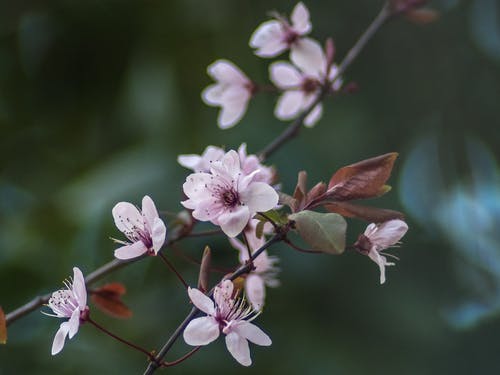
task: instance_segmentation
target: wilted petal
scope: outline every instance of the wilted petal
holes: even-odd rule
[[[242,320],[235,325],[234,330],[238,335],[246,339],[255,344],[262,346],[271,346],[272,342],[269,336],[265,333],[257,326],[247,321]]]
[[[250,274],[245,281],[245,290],[247,297],[249,301],[252,305],[255,310],[261,310],[264,304],[265,296],[265,284],[263,279],[261,276],[254,274]]]
[[[112,211],[112,215],[114,219],[115,224],[120,231],[125,234],[131,230],[134,225],[141,229],[144,229],[143,220],[142,216],[137,207],[128,202],[119,202],[113,207]]]
[[[209,315],[215,315],[215,310],[214,303],[209,297],[204,294],[199,290],[195,288],[190,288],[189,286],[188,290],[188,294],[191,300],[196,307],[200,310],[204,312]]]
[[[245,191],[241,193],[241,199],[248,207],[251,212],[264,212],[269,210],[275,208],[278,203],[279,196],[274,189],[269,185],[265,183],[261,182],[254,182]]]
[[[375,250],[371,250],[368,254],[369,257],[379,266],[380,272],[380,284],[384,284],[386,279],[385,274],[385,266],[392,266],[395,264],[391,262],[387,262],[386,257],[382,256],[379,252]]]
[[[70,328],[68,322],[62,322],[54,338],[52,347],[51,352],[52,356],[57,354],[63,349],[66,337],[68,334]]]
[[[291,119],[295,117],[299,114],[302,109],[304,97],[304,93],[301,91],[287,91],[280,96],[276,105],[274,113],[277,118],[281,120],[287,120]]]
[[[206,345],[217,339],[220,333],[218,323],[213,317],[207,316],[194,319],[188,324],[183,333],[184,341],[189,345],[195,346]]]
[[[248,341],[234,332],[229,332],[231,333],[227,334],[225,339],[227,348],[230,353],[241,365],[246,366],[250,366],[252,362],[250,356],[250,352],[249,348]]]
[[[123,259],[121,260],[131,259],[142,255],[148,251],[148,248],[141,242],[143,241],[138,241],[134,243],[131,243],[133,244],[123,246],[115,250],[114,255],[117,259]]]
[[[295,65],[305,73],[317,79],[322,79],[326,69],[326,59],[322,47],[317,41],[310,38],[301,39],[291,47],[290,59]]]
[[[84,307],[86,306],[87,298],[87,294],[84,277],[80,269],[74,266],[73,271],[74,273],[73,278],[72,289],[80,307]]]
[[[295,31],[301,35],[304,35],[310,32],[312,28],[309,18],[309,11],[302,2],[299,2],[294,8],[291,15],[292,26]]]
[[[231,62],[227,60],[220,59],[211,64],[207,69],[208,74],[215,80],[223,83],[236,84],[243,84],[243,85],[249,81],[245,74],[235,65]]]
[[[314,107],[312,111],[308,114],[304,120],[304,125],[307,127],[312,127],[318,122],[322,115],[322,104],[320,103]]]
[[[152,246],[155,252],[156,255],[163,245],[165,241],[166,235],[166,227],[163,221],[158,217],[156,217],[153,223],[151,235],[153,244]]]
[[[276,62],[270,65],[269,71],[271,80],[274,84],[276,86],[282,89],[286,89],[292,87],[299,88],[302,82],[303,78],[300,72],[292,65],[286,62],[279,61],[281,62]]]
[[[249,207],[245,206],[238,206],[233,209],[231,213],[227,211],[221,214],[218,218],[218,222],[222,230],[226,235],[230,237],[234,237],[241,233],[247,224],[250,219]]]

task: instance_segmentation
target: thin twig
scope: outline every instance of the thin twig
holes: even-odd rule
[[[167,266],[177,277],[186,289],[189,287],[185,281],[177,270],[173,265],[166,257],[162,252],[158,252],[160,253],[158,254],[163,261]]]

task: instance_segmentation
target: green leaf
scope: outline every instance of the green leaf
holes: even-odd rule
[[[295,227],[304,241],[308,243],[312,249],[332,254],[341,254],[345,248],[345,236],[347,227],[347,223],[341,215],[334,213],[321,213],[305,210],[294,214],[289,215],[289,219],[295,221]]]

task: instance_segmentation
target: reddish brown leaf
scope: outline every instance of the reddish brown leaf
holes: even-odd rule
[[[211,257],[211,251],[209,246],[206,246],[203,253],[200,268],[198,280],[198,289],[205,293],[208,289],[210,271]]]
[[[379,196],[388,191],[388,187],[385,184],[390,176],[395,160],[399,154],[394,152],[368,159],[340,168],[332,177],[329,182],[327,195],[329,199],[337,200],[341,201],[368,198]]]
[[[318,182],[307,194],[306,202],[308,203],[321,196],[326,192],[326,184],[322,182]]]
[[[7,333],[6,320],[5,315],[2,308],[0,306],[0,344],[6,344],[7,342]]]
[[[328,211],[332,212],[337,213],[345,217],[351,217],[361,219],[370,222],[374,222],[376,223],[383,222],[394,219],[399,219],[404,220],[404,215],[400,212],[394,210],[382,209],[374,207],[365,206],[352,204],[347,202],[331,202],[333,203],[326,204],[325,207]]]
[[[423,25],[431,23],[436,21],[439,17],[439,12],[435,10],[427,8],[423,8],[421,9],[417,9],[407,12],[405,15],[407,19],[414,23]]]
[[[91,299],[96,306],[104,312],[111,316],[119,318],[128,318],[132,316],[132,311],[121,301],[121,296],[126,293],[126,288],[120,283],[110,283],[91,291]]]
[[[297,200],[287,194],[286,194],[282,192],[278,192],[279,198],[279,204],[283,204],[288,206],[294,213],[298,204]]]

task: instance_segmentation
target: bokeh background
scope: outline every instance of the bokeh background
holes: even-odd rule
[[[411,228],[401,248],[393,251],[402,259],[388,271],[388,282],[380,287],[378,267],[367,258],[347,251],[343,256],[305,255],[277,245],[270,252],[281,257],[281,288],[269,290],[266,309],[257,321],[273,338],[272,348],[251,347],[254,365],[246,370],[229,356],[221,339],[168,373],[385,374],[500,374],[500,189],[498,169],[500,142],[500,6],[496,0],[443,0],[430,3],[442,13],[439,21],[422,27],[399,18],[384,27],[347,72],[344,80],[358,83],[359,92],[327,101],[322,121],[312,130],[307,129],[268,160],[278,168],[283,191],[292,191],[298,170],[307,170],[311,182],[328,179],[337,167],[393,150],[401,153],[390,181],[394,188],[388,195],[370,204],[405,211]],[[245,141],[250,152],[257,152],[287,126],[272,116],[276,96],[266,93],[253,100],[241,124],[224,132],[216,126],[217,110],[201,103],[200,92],[210,81],[205,68],[219,57],[230,59],[256,81],[267,82],[268,61],[255,57],[248,46],[248,38],[270,9],[290,13],[295,1],[170,0],[115,1],[111,0],[1,1],[0,8],[0,304],[7,313],[37,295],[57,289],[76,264],[86,273],[111,260],[115,245],[108,238],[120,236],[111,218],[111,209],[117,201],[139,202],[148,193],[164,213],[180,211],[181,186],[188,172],[176,163],[177,154],[201,153],[208,144],[235,148]],[[139,374],[146,366],[145,358],[85,325],[56,358],[50,355],[51,342],[60,322],[35,312],[10,326],[8,345],[0,347],[0,374]],[[92,316],[111,330],[148,348],[159,348],[189,310],[186,293],[160,261],[152,257],[110,275],[105,281],[121,281],[129,288],[125,300],[135,314],[130,320],[115,320],[95,310]],[[334,37],[339,61],[382,6],[382,0],[308,0],[315,39]],[[236,263],[235,252],[223,237],[180,242],[177,249],[192,257],[199,257],[206,242],[213,247],[216,264],[226,266]],[[171,252],[167,253],[192,285],[196,282],[197,267]],[[352,243],[366,224],[351,221],[347,240]],[[173,359],[188,349],[181,339],[168,358]]]

